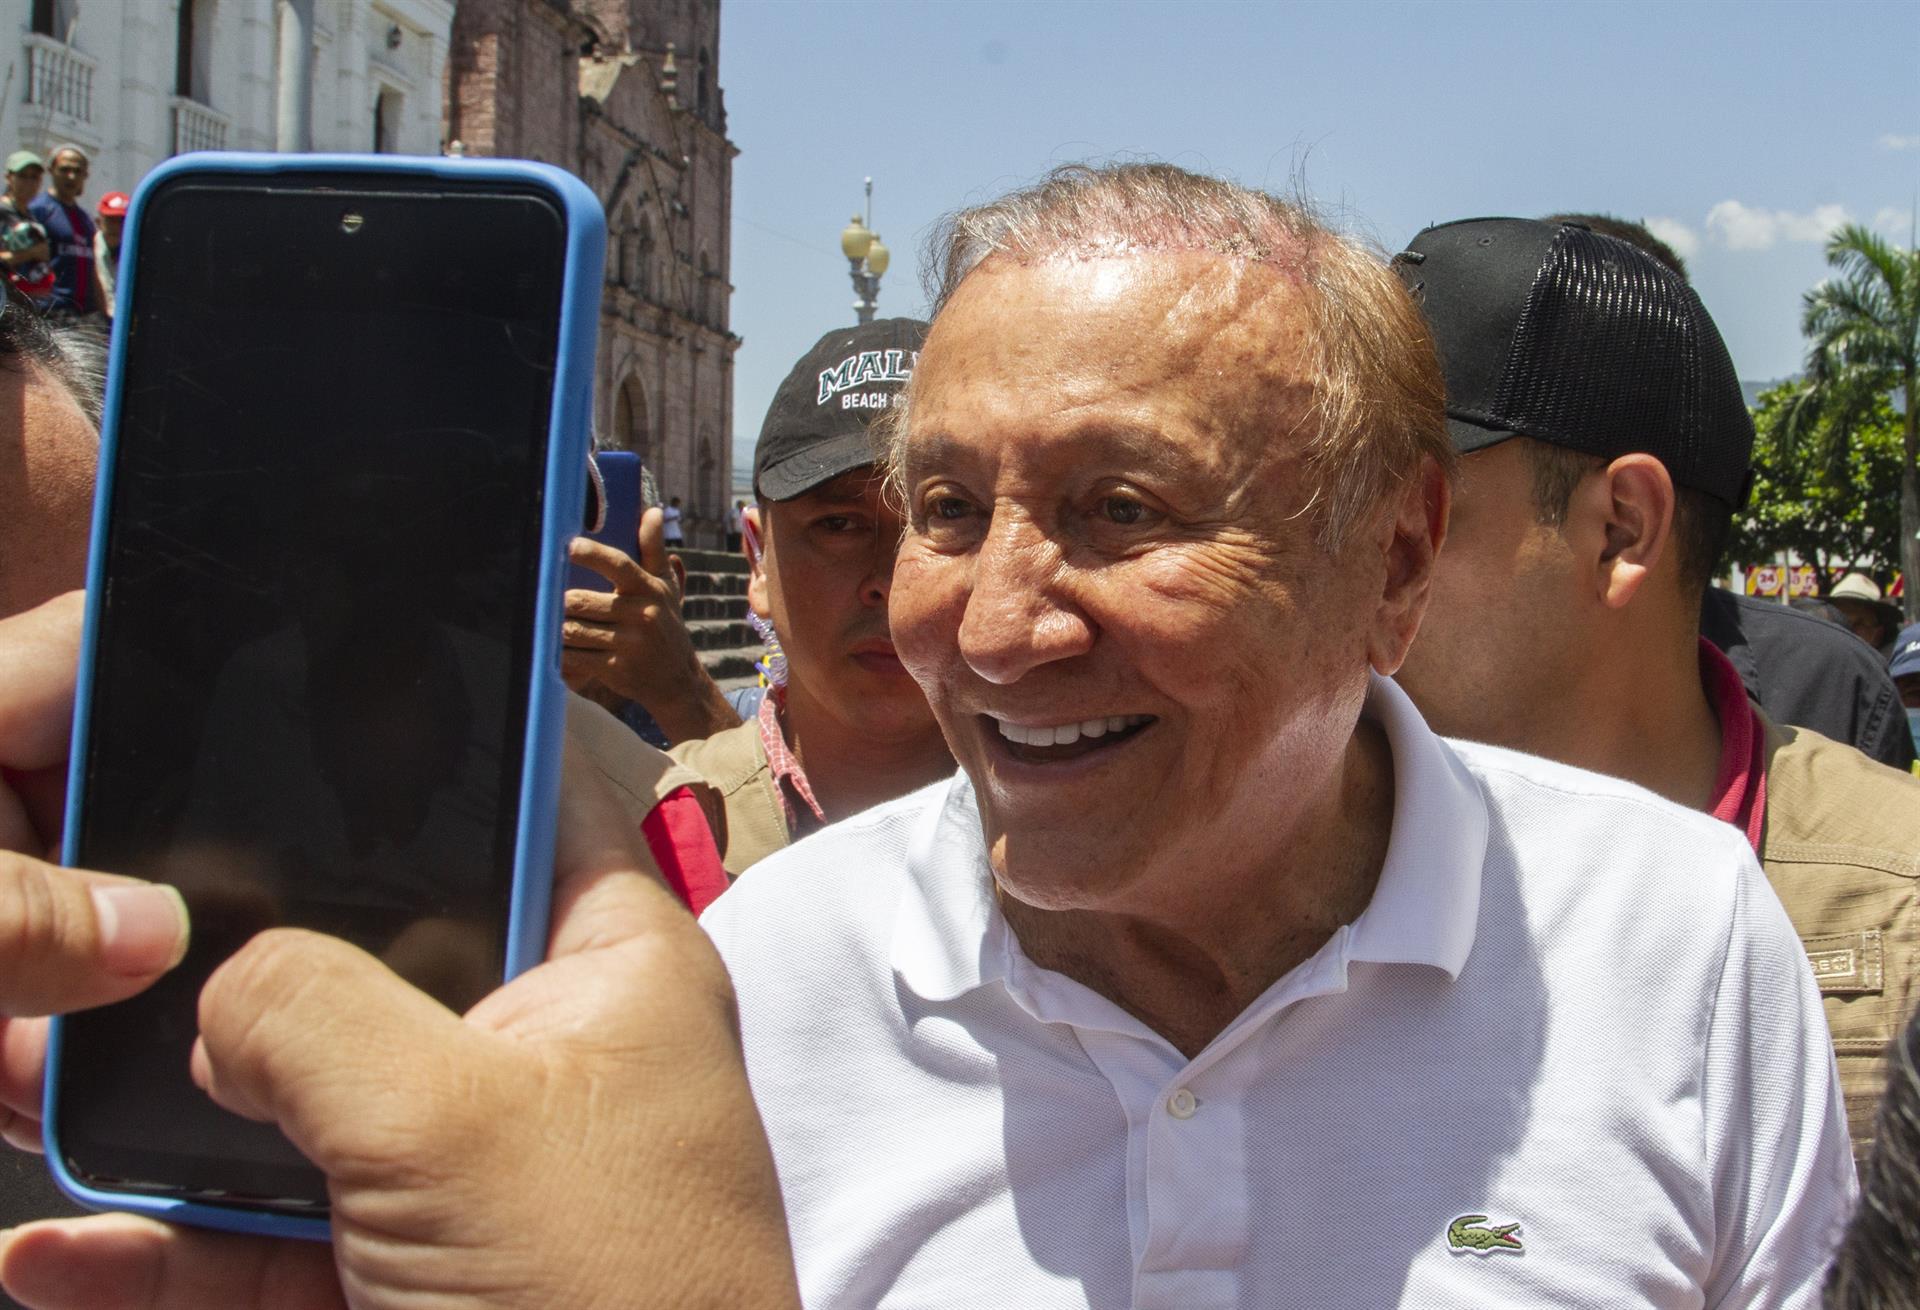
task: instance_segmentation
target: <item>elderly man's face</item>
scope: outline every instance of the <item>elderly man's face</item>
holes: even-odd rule
[[[14,615],[85,583],[89,523],[98,453],[98,434],[66,390],[30,368],[0,370],[0,444],[0,504],[8,507],[0,517],[0,618]]]
[[[997,876],[1023,902],[1049,908],[1118,908],[1182,885],[1286,832],[1296,803],[1330,778],[1351,739],[1370,665],[1394,665],[1402,649],[1382,636],[1393,530],[1363,529],[1336,555],[1317,544],[1300,446],[1312,339],[1300,291],[1275,269],[1196,254],[1013,264],[995,259],[970,274],[937,319],[917,367],[903,469],[909,523],[894,575],[892,626],[901,657],[926,691],[956,756],[974,780]]]

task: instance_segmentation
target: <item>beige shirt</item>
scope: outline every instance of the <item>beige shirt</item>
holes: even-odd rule
[[[636,838],[634,854],[645,861],[645,870],[659,877],[659,870],[644,839],[638,839],[639,827],[659,801],[683,785],[692,789],[707,810],[710,824],[717,809],[705,780],[648,743],[603,708],[576,694],[567,694],[567,735],[576,752],[569,760],[581,762],[604,781],[632,825]]]
[[[752,719],[707,738],[678,744],[670,753],[674,761],[698,774],[720,797],[724,815],[714,829],[726,872],[735,878],[753,864],[788,845],[792,841],[757,719]]]
[[[1856,1159],[1863,1162],[1874,1138],[1876,1112],[1886,1087],[1888,1044],[1901,1032],[1916,1003],[1920,955],[1920,780],[1871,760],[1858,751],[1805,729],[1772,724],[1765,717],[1767,798],[1761,861],[1807,952],[1819,988],[1834,1045]]]

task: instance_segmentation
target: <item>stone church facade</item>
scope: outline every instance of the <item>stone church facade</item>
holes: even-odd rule
[[[719,84],[719,0],[458,0],[446,61],[444,135],[450,153],[539,159],[569,169],[594,189],[607,213],[609,234],[596,375],[595,424],[603,443],[640,452],[659,484],[661,497],[682,497],[690,545],[718,545],[729,500],[732,457],[733,356],[741,341],[729,331],[731,161],[738,152],[727,138],[724,99]]]

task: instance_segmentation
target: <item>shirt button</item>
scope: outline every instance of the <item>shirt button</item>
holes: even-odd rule
[[[1197,1111],[1199,1102],[1191,1091],[1183,1087],[1178,1089],[1169,1096],[1167,1103],[1168,1112],[1177,1119],[1184,1120],[1190,1119]]]

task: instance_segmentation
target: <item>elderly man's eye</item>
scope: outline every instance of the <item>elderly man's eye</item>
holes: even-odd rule
[[[938,497],[930,502],[928,508],[929,517],[937,520],[954,521],[966,517],[971,511],[971,505],[966,501],[957,497]]]
[[[1107,496],[1101,500],[1101,513],[1110,522],[1120,525],[1136,525],[1146,517],[1146,508],[1141,502],[1130,497],[1120,496]]]

